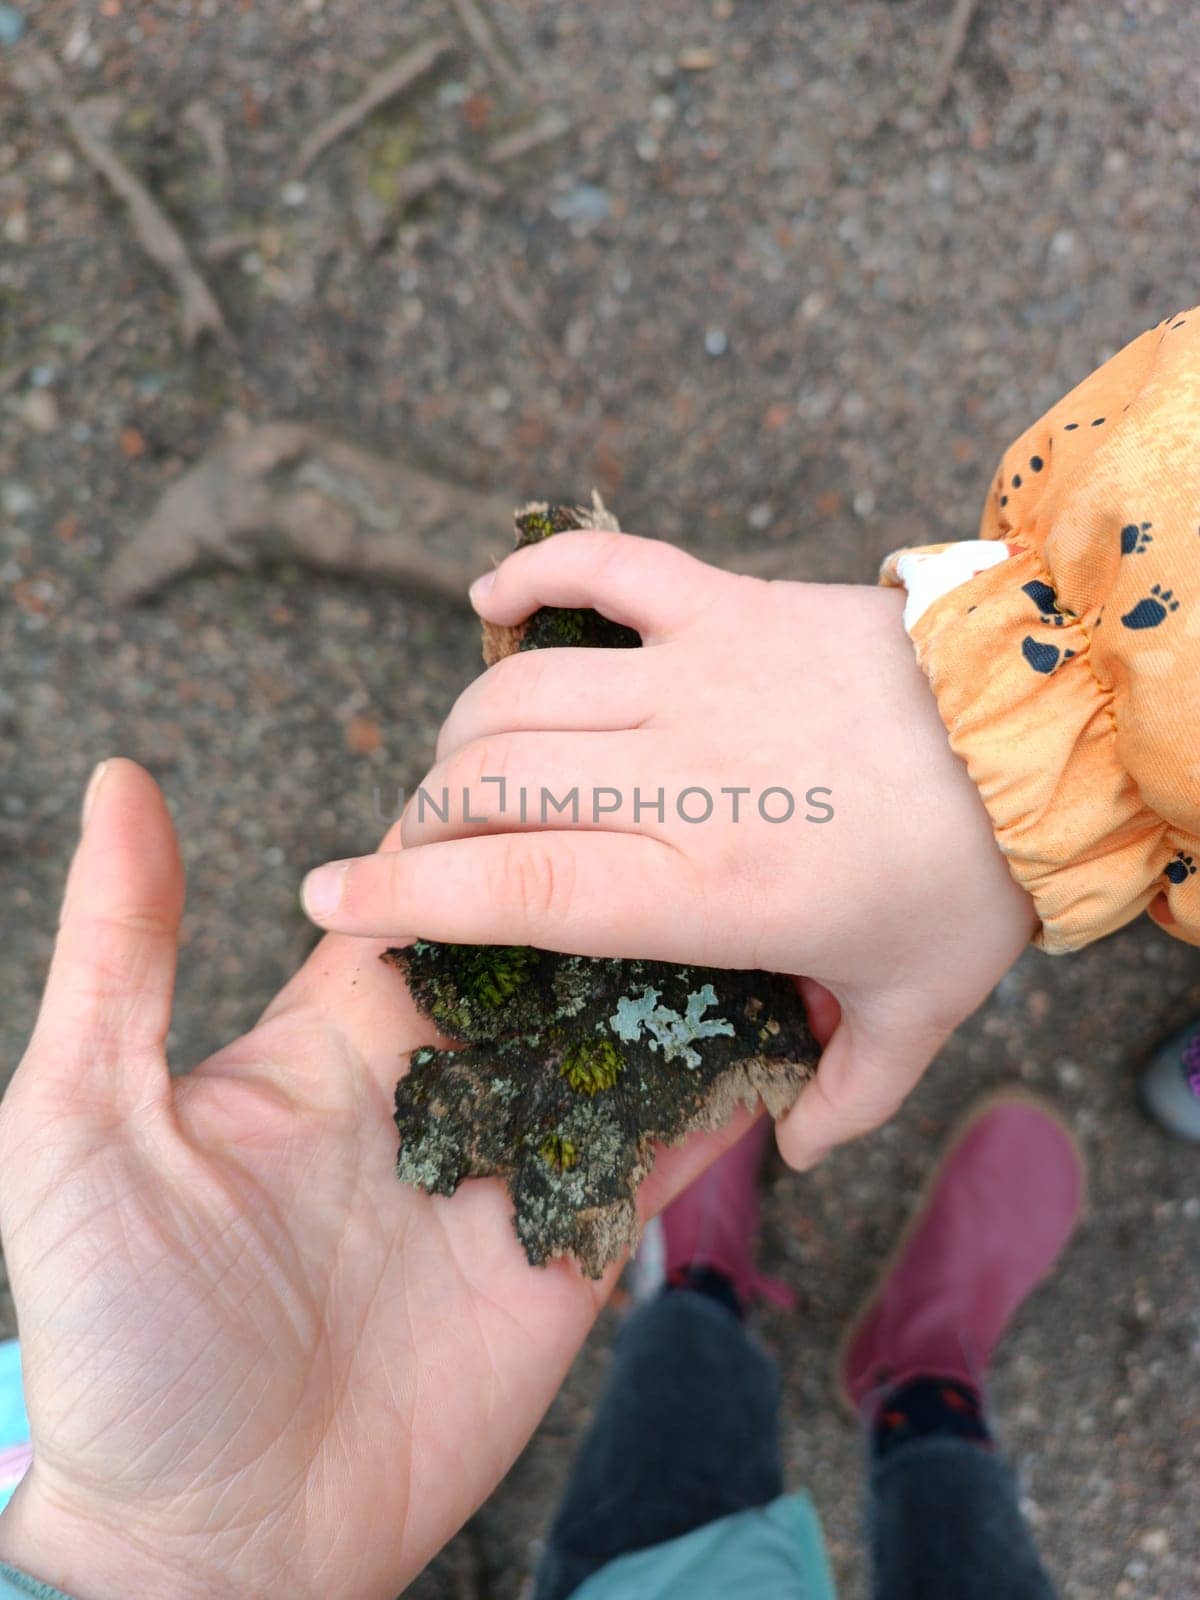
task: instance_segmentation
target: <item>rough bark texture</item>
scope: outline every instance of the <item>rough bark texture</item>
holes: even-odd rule
[[[793,982],[780,976],[630,960],[598,960],[526,948],[441,945],[423,941],[384,956],[405,972],[416,1003],[464,1049],[418,1049],[396,1091],[396,1122],[401,1135],[398,1176],[431,1192],[450,1194],[469,1176],[502,1176],[514,1200],[516,1232],[532,1265],[568,1253],[594,1278],[639,1239],[635,1195],[658,1143],[675,1143],[693,1130],[719,1127],[739,1101],[761,1100],[776,1115],[789,1107],[815,1066],[818,1052]],[[589,611],[545,608],[517,629],[484,628],[484,653],[490,663],[515,650],[556,646],[637,647],[638,635]],[[571,528],[617,526],[597,498],[590,509],[534,505],[517,514],[517,543],[527,544]]]

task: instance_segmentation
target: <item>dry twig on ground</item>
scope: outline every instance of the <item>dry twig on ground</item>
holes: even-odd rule
[[[499,137],[490,144],[483,159],[490,166],[500,165],[520,158],[562,137],[570,131],[572,124],[561,112],[548,111],[531,124]]]
[[[358,126],[375,111],[399,95],[441,63],[454,49],[454,42],[446,36],[438,36],[421,44],[371,79],[365,90],[352,102],[342,107],[318,127],[302,144],[293,167],[294,177],[301,178],[335,142]]]
[[[955,0],[954,8],[947,24],[942,47],[933,75],[921,99],[929,118],[939,109],[949,90],[954,72],[966,43],[979,0]]]
[[[46,103],[65,125],[81,155],[126,205],[136,237],[143,250],[172,279],[181,300],[181,324],[185,343],[190,347],[206,334],[222,338],[228,332],[220,307],[190,258],[183,239],[141,181],[130,172],[98,130],[91,125],[85,109],[75,104],[65,91],[59,69],[49,56],[32,46],[26,46],[15,79],[32,104]]]
[[[189,104],[184,111],[181,119],[196,135],[203,147],[213,174],[221,191],[227,186],[231,171],[223,124],[220,118],[210,105],[202,99],[197,99]]]
[[[519,93],[522,87],[520,75],[500,45],[492,25],[474,0],[454,0],[455,9],[465,30],[475,46],[488,63],[500,81],[511,91]]]
[[[397,217],[408,207],[435,189],[443,185],[482,199],[497,199],[503,192],[503,186],[488,174],[478,171],[452,151],[417,159],[405,168],[396,180],[394,195],[385,215],[364,229],[365,241],[370,248],[377,247],[392,231]]]

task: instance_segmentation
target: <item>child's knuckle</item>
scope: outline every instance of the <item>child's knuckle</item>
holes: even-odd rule
[[[564,916],[572,898],[574,876],[569,855],[553,848],[535,837],[523,836],[512,840],[502,855],[500,867],[500,897],[502,902],[519,910],[532,926],[559,920]]]

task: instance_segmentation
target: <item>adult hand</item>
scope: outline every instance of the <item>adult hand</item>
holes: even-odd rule
[[[171,1079],[165,1056],[184,882],[174,833],[160,792],[142,769],[117,759],[101,769],[69,879],[55,955],[35,1033],[0,1107],[0,1223],[20,1328],[34,1464],[0,1520],[0,1558],[87,1600],[137,1596],[344,1596],[391,1600],[500,1479],[543,1413],[614,1279],[593,1285],[566,1262],[531,1270],[513,1236],[508,1198],[497,1181],[467,1183],[452,1199],[424,1196],[395,1179],[391,1089],[411,1048],[436,1038],[372,943],[327,937],[250,1033],[183,1078]],[[747,1124],[744,1116],[720,1140],[696,1141],[667,1156],[642,1192],[645,1205],[659,1206]]]
[[[979,1004],[1033,934],[1033,904],[1009,874],[978,793],[952,748],[902,625],[903,595],[891,589],[760,581],[719,571],[665,544],[620,534],[568,532],[514,553],[472,591],[477,610],[491,623],[514,626],[540,606],[591,607],[642,635],[642,650],[549,649],[510,655],[475,680],[450,712],[425,789],[433,804],[410,804],[403,822],[404,851],[329,865],[308,879],[305,905],[321,925],[344,932],[539,946],[569,952],[803,973],[817,1036],[830,1035],[817,1076],[779,1127],[782,1154],[797,1167],[887,1119],[955,1026]],[[577,790],[579,813],[539,806],[543,788],[559,800]]]

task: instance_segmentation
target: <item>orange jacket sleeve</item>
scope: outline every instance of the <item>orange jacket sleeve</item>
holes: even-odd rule
[[[992,484],[978,540],[895,552],[884,562],[882,581],[907,588],[905,621],[954,746],[977,784],[1012,872],[1033,897],[1042,924],[1036,941],[1053,953],[1075,949],[1125,924],[1144,909],[1178,938],[1200,945],[1200,400],[1200,314],[1200,309],[1173,315],[1136,339],[1058,403],[1008,451]]]

